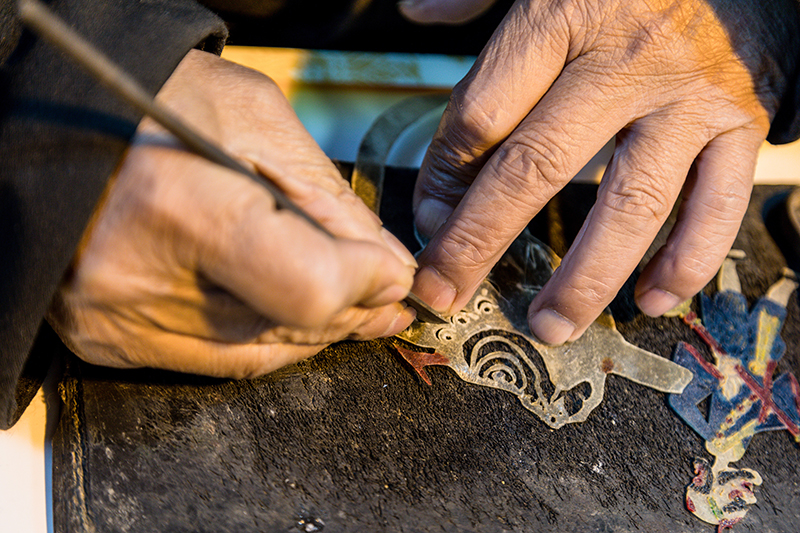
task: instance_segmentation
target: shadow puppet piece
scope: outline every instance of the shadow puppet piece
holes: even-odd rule
[[[445,325],[416,322],[397,337],[413,345],[411,349],[396,341],[395,347],[426,383],[432,384],[424,368],[431,365],[448,366],[465,382],[507,391],[517,396],[522,405],[554,430],[568,423],[583,422],[603,399],[606,375],[613,373],[662,392],[680,393],[692,379],[690,371],[655,354],[628,343],[618,331],[611,313],[603,313],[578,340],[559,346],[551,346],[538,341],[528,329],[526,316],[529,303],[561,262],[556,254],[526,230],[511,246],[464,309],[456,314]]]
[[[569,423],[583,422],[603,400],[606,374],[613,373],[663,392],[680,393],[692,378],[689,371],[659,356],[628,343],[617,330],[611,314],[606,312],[594,322],[579,340],[560,346],[550,346],[536,340],[529,330],[526,317],[528,305],[559,265],[560,258],[526,229],[513,243],[480,286],[463,310],[451,317],[448,324],[433,324],[417,321],[397,336],[393,346],[427,384],[432,383],[424,367],[433,365],[448,366],[465,382],[507,391],[517,396],[522,405],[555,430]],[[385,180],[385,166],[392,148],[404,132],[448,102],[448,95],[435,93],[407,98],[388,109],[371,125],[360,145],[351,180],[353,189],[369,208],[379,215]],[[424,248],[426,241],[415,231],[418,243]]]
[[[785,268],[782,278],[768,289],[749,311],[746,299],[742,292],[733,255],[743,259],[743,253],[734,251],[723,263],[718,276],[718,292],[712,298],[702,294],[701,303],[703,322],[692,312],[687,312],[688,306],[679,314],[710,348],[714,361],[708,362],[696,348],[685,342],[678,343],[673,360],[693,372],[694,377],[682,394],[670,394],[669,404],[706,442],[706,450],[716,458],[712,467],[705,458],[694,458],[695,476],[686,491],[686,508],[701,520],[717,525],[720,532],[744,519],[750,505],[756,502],[752,487],[763,484],[760,474],[754,470],[733,468],[729,464],[742,458],[752,437],[757,433],[786,429],[800,443],[800,387],[794,375],[787,372],[773,379],[776,367],[787,347],[779,335],[786,317],[786,305],[798,285],[794,271]],[[707,415],[700,407],[707,402]]]

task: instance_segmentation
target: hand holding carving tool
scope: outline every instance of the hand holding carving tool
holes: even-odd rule
[[[25,24],[69,56],[88,71],[103,85],[125,101],[154,120],[180,140],[189,150],[202,157],[217,164],[247,176],[265,187],[274,197],[278,208],[288,210],[303,218],[319,230],[333,238],[331,233],[297,206],[265,176],[257,175],[219,147],[198,133],[165,108],[154,101],[138,82],[82,37],[69,27],[38,0],[20,0],[18,4],[20,17]]]
[[[122,99],[153,119],[177,138],[190,150],[197,155],[217,164],[246,176],[265,187],[274,198],[278,208],[288,210],[304,219],[315,228],[332,238],[336,237],[294,203],[266,176],[258,175],[186,124],[152,98],[137,81],[62,21],[38,0],[20,0],[18,4],[19,16],[26,25],[52,44],[59,48],[89,72],[102,84]],[[412,293],[403,301],[417,311],[417,319],[422,321],[445,322],[433,310]]]

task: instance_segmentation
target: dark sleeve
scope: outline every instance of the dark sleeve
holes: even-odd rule
[[[782,45],[777,46],[775,69],[781,71],[785,86],[780,101],[778,110],[772,122],[768,137],[768,141],[774,144],[780,144],[792,142],[800,138],[800,0],[790,0],[790,4],[785,9],[786,16],[778,31],[779,39],[783,41]]]
[[[760,69],[754,69],[754,83],[773,83],[779,88],[777,111],[773,119],[767,140],[775,145],[792,142],[800,138],[800,0],[747,0],[759,6],[764,18],[762,37],[759,44],[769,58]]]
[[[775,112],[767,140],[774,144],[788,143],[800,138],[800,56],[800,0],[707,0],[725,29],[734,49],[750,72],[755,87],[765,107]]]
[[[21,413],[15,392],[23,402],[34,388],[20,376],[50,301],[71,258],[94,207],[134,133],[141,116],[108,93],[59,52],[23,28],[16,16],[14,0],[0,0],[0,243],[0,428],[8,428]],[[58,15],[139,79],[154,95],[189,49],[204,45],[220,51],[227,33],[222,21],[191,0],[54,0],[48,4]]]

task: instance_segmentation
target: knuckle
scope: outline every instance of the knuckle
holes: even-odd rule
[[[477,151],[472,150],[472,146],[463,134],[458,130],[454,130],[445,137],[438,136],[433,139],[423,163],[424,177],[419,183],[422,190],[438,197],[443,196],[450,198],[460,198],[467,190],[473,177],[477,175],[485,162],[485,158],[480,156]]]
[[[441,244],[438,250],[443,257],[438,258],[442,264],[458,265],[459,270],[469,272],[480,271],[496,259],[498,251],[503,247],[502,238],[493,231],[483,231],[477,232],[472,230],[470,225],[456,224],[451,229],[447,236],[447,240]]]
[[[559,276],[550,280],[544,290],[547,294],[546,299],[538,303],[539,307],[548,307],[555,310],[578,326],[586,325],[592,322],[596,316],[606,308],[614,297],[618,289],[610,279],[578,273],[574,273],[564,277]]]
[[[682,297],[688,297],[694,294],[704,286],[714,277],[722,261],[716,254],[711,254],[698,250],[699,253],[685,253],[675,256],[669,263],[665,270],[670,279],[666,280],[666,287],[676,294]]]
[[[446,166],[442,170],[446,172],[470,173],[475,174],[479,170],[498,141],[506,137],[510,131],[509,124],[514,122],[509,115],[509,102],[498,101],[494,91],[488,92],[472,86],[473,80],[469,76],[455,86],[440,126],[431,144],[430,151]],[[475,94],[480,92],[480,98]]]
[[[594,310],[601,310],[608,305],[616,293],[616,288],[612,286],[607,282],[594,276],[580,275],[566,282],[563,290],[564,294],[569,294],[572,302],[572,307],[581,309]]]
[[[741,221],[749,204],[750,196],[750,188],[727,184],[721,184],[717,186],[712,185],[706,200],[703,205],[703,215],[711,218],[713,221],[727,226],[733,222],[737,224]],[[708,229],[712,229],[710,225]]]
[[[251,106],[243,109],[268,109],[273,107],[279,102],[288,102],[279,85],[270,77],[258,71],[236,65],[237,76],[226,76],[224,80],[220,80],[230,97],[238,98],[241,103]]]
[[[667,36],[671,30],[669,18],[654,13],[654,16],[643,19],[636,20],[636,29],[630,35],[629,41],[626,48],[626,55],[628,59],[637,58],[643,55],[650,56],[654,50],[660,49],[663,42],[669,42]]]
[[[500,147],[500,156],[504,169],[519,183],[524,185],[527,190],[531,190],[535,184],[538,189],[543,183],[553,190],[557,189],[567,177],[567,155],[563,146],[557,141],[541,134],[534,136],[524,131],[520,131]]]
[[[631,27],[625,33],[624,37],[627,41],[623,60],[630,64],[672,63],[676,61],[686,62],[685,50],[691,46],[690,40],[694,39],[691,33],[686,31],[687,26],[695,26],[701,23],[702,13],[693,13],[680,3],[673,3],[660,9],[649,9],[646,14],[626,18]],[[680,62],[675,66],[680,69]]]
[[[641,226],[632,227],[632,229],[646,229],[654,222],[664,221],[672,209],[672,201],[664,188],[659,186],[661,180],[642,171],[638,171],[623,180],[613,180],[605,189],[601,197],[604,206],[612,212],[631,220],[641,222]]]
[[[474,78],[468,76],[459,82],[454,88],[449,101],[443,124],[452,133],[460,134],[461,140],[466,142],[465,146],[476,145],[486,148],[491,144],[492,140],[503,137],[505,132],[501,125],[508,121],[507,102],[499,102],[493,94],[484,94],[485,91],[476,90],[476,83]],[[475,92],[481,92],[481,98],[476,97]]]
[[[714,254],[690,254],[682,256],[675,266],[675,269],[678,279],[685,280],[692,280],[690,285],[704,286],[715,274],[721,262]],[[697,291],[691,291],[692,294]]]

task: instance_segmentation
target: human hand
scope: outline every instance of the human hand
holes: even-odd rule
[[[661,315],[698,291],[710,280],[733,243],[748,203],[757,151],[766,136],[785,87],[756,35],[747,35],[752,22],[733,28],[745,15],[726,11],[708,0],[671,1],[663,0],[520,0],[514,6],[464,79],[457,85],[422,165],[414,196],[416,227],[433,238],[418,259],[420,265],[413,291],[439,311],[453,312],[463,307],[486,274],[533,216],[616,134],[616,149],[603,177],[596,202],[560,267],[533,301],[527,314],[532,332],[543,341],[558,344],[578,338],[609,303],[638,264],[680,195],[682,199],[676,223],[666,242],[641,273],[635,292],[638,305],[647,315]],[[728,31],[736,32],[734,48]]]
[[[402,15],[414,22],[421,24],[432,24],[436,23],[453,24],[461,24],[471,21],[487,11],[495,4],[497,0],[401,0],[397,5]]]
[[[339,238],[331,239],[294,214],[277,208],[267,190],[245,177],[208,162],[184,150],[169,134],[147,118],[141,124],[131,147],[85,233],[71,269],[58,292],[48,318],[70,349],[91,363],[117,367],[152,367],[226,377],[253,377],[312,355],[329,343],[346,338],[364,339],[395,334],[410,325],[415,313],[398,302],[406,296],[413,280],[414,259],[357,197],[303,127],[276,85],[265,76],[200,51],[190,51],[159,93],[158,100],[231,153],[274,181],[292,200]]]

